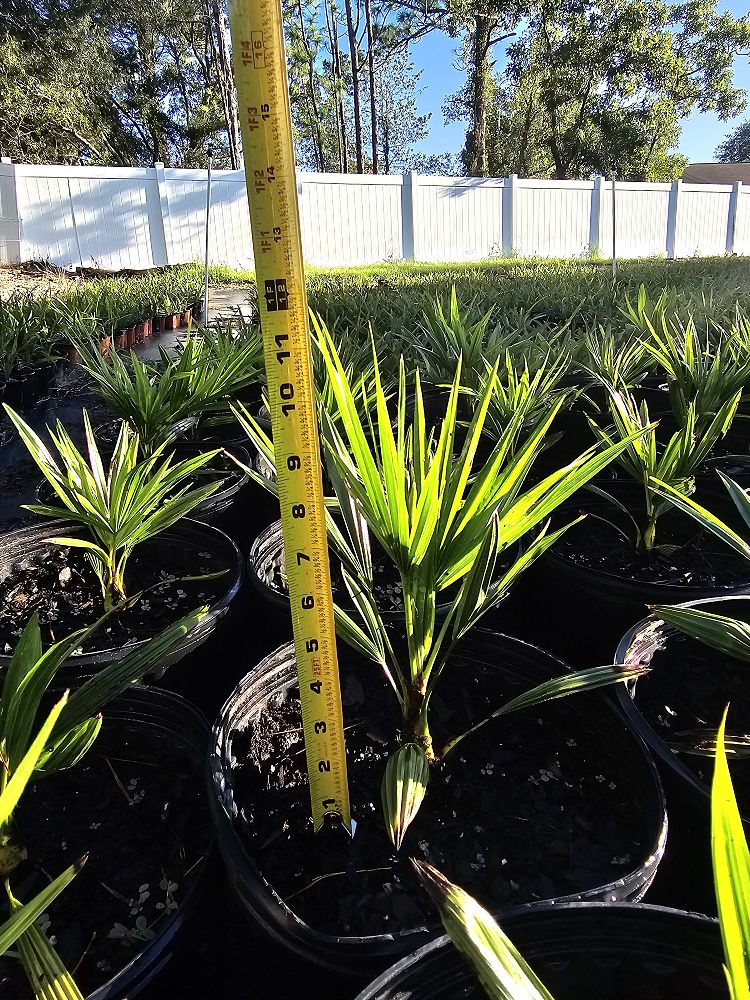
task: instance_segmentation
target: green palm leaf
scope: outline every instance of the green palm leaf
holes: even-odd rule
[[[717,904],[725,955],[725,971],[732,1000],[750,1000],[750,855],[730,776],[724,745],[726,710],[718,733],[716,759],[711,796],[711,844]]]

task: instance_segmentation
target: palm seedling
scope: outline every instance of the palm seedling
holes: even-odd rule
[[[610,386],[617,390],[630,390],[641,382],[648,373],[652,364],[652,359],[645,345],[639,337],[632,336],[622,339],[615,336],[610,327],[599,326],[596,332],[588,331],[584,339],[584,353],[580,361],[582,369],[598,384],[603,383],[605,387]]]
[[[76,765],[94,744],[102,725],[101,709],[160,663],[197,626],[207,611],[202,607],[171,626],[140,649],[108,665],[71,695],[59,700],[35,736],[35,721],[53,688],[58,671],[74,649],[96,630],[104,619],[43,650],[40,627],[36,614],[30,619],[19,640],[6,673],[0,696],[0,867],[13,916],[0,929],[0,954],[14,942],[29,981],[40,1000],[83,1000],[82,994],[35,920],[78,873],[85,858],[73,864],[29,903],[22,906],[11,889],[9,878],[27,856],[26,847],[19,841],[14,822],[14,812],[25,783],[41,780]]]
[[[495,386],[491,395],[483,432],[496,441],[500,439],[504,430],[518,413],[525,415],[523,421],[518,427],[518,436],[522,436],[525,429],[534,425],[553,402],[560,398],[567,400],[572,392],[563,382],[570,368],[570,359],[564,353],[553,358],[548,354],[535,368],[530,368],[528,360],[515,361],[510,351],[506,351],[503,365],[499,366],[495,376],[495,369],[485,360],[485,373],[479,376],[476,397],[481,398],[491,380]]]
[[[726,403],[743,391],[750,380],[750,353],[742,349],[741,339],[722,330],[712,336],[709,329],[701,339],[692,316],[684,323],[676,315],[656,308],[651,316],[645,311],[637,319],[643,333],[642,347],[667,377],[671,407],[678,424],[684,424],[691,403],[695,403],[698,420],[698,431],[710,422]],[[631,313],[636,316],[632,306],[628,303]]]
[[[515,450],[518,428],[526,416],[519,411],[507,425],[483,467],[475,468],[475,457],[494,386],[497,364],[478,403],[460,452],[455,447],[461,375],[459,360],[440,431],[426,427],[419,372],[415,376],[413,415],[406,421],[406,372],[401,362],[394,428],[374,357],[376,429],[370,438],[361,420],[346,375],[329,334],[318,325],[318,337],[328,365],[340,417],[338,425],[322,411],[322,432],[328,475],[337,496],[343,528],[329,535],[342,564],[343,578],[362,623],[337,608],[337,627],[342,638],[382,669],[402,712],[401,747],[390,757],[383,782],[383,802],[389,834],[397,847],[423,799],[430,771],[470,733],[458,734],[441,748],[434,744],[428,715],[431,696],[459,641],[501,598],[518,578],[570,525],[549,533],[547,520],[552,512],[629,445],[630,437],[598,453],[593,448],[530,488],[524,488],[526,479],[563,400],[559,398],[529,430],[525,442]],[[396,653],[376,603],[369,543],[370,531],[395,566],[400,579],[407,654]],[[574,692],[626,679],[620,668],[606,666],[553,679],[510,701],[468,730],[473,733],[491,719]],[[454,584],[459,589],[443,621],[436,620],[437,596]],[[513,547],[524,538],[523,551]]]
[[[475,310],[471,302],[463,308],[459,306],[455,286],[452,286],[447,309],[438,297],[431,310],[425,311],[415,343],[420,359],[420,368],[426,380],[435,385],[450,384],[460,357],[462,364],[464,387],[476,390],[478,378],[483,375],[485,368],[485,359],[494,360],[506,347],[506,339],[491,326],[493,310],[489,310],[477,318],[471,318]]]
[[[19,354],[21,331],[18,313],[12,302],[5,302],[0,298],[0,356],[3,376],[6,380],[16,366]]]
[[[635,550],[646,557],[658,550],[657,523],[659,518],[672,504],[669,498],[655,488],[654,481],[659,480],[669,484],[675,494],[685,496],[694,490],[694,472],[704,461],[717,441],[728,431],[742,395],[738,392],[723,404],[710,420],[702,420],[696,400],[687,405],[683,423],[662,448],[657,439],[657,424],[650,422],[648,408],[644,400],[639,406],[631,392],[609,388],[609,396],[613,427],[603,428],[589,417],[589,423],[598,440],[608,446],[627,438],[630,442],[618,455],[616,462],[643,491],[643,505],[640,515],[634,515],[628,508],[602,489],[596,488],[596,492],[607,498],[629,521],[634,528]]]
[[[148,459],[139,459],[139,438],[123,423],[106,473],[88,417],[84,409],[84,421],[88,450],[88,460],[75,446],[62,424],[58,420],[56,432],[48,429],[59,458],[59,464],[39,436],[22,418],[6,405],[5,409],[18,430],[33,459],[54,491],[57,503],[26,505],[29,510],[46,517],[67,519],[86,529],[90,537],[54,537],[52,543],[83,548],[100,581],[106,610],[112,609],[117,601],[126,599],[125,571],[129,557],[137,546],[169,528],[219,488],[221,482],[215,481],[193,489],[190,484],[193,475],[219,452],[213,451],[175,463],[163,455],[164,445],[156,449]]]
[[[199,420],[227,405],[227,400],[258,380],[262,361],[262,346],[258,335],[239,340],[220,331],[216,333],[188,334],[177,357],[172,357],[162,347],[160,367],[145,364],[132,352],[128,364],[114,351],[106,359],[85,340],[76,340],[76,347],[101,396],[123,420],[127,421],[137,434],[144,454],[151,455],[157,449],[184,435],[198,424]]]
[[[49,311],[48,304],[45,300],[37,301],[30,296],[16,295],[7,300],[0,300],[0,369],[7,379],[18,365],[25,363],[33,366],[48,360],[53,356],[49,325]]]

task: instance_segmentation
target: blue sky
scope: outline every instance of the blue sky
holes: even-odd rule
[[[441,108],[445,97],[454,93],[461,87],[465,75],[454,68],[457,41],[442,34],[435,33],[418,43],[411,52],[415,68],[423,71],[421,81],[424,90],[417,101],[419,114],[431,113],[429,136],[418,148],[425,153],[457,152],[463,147],[465,123],[444,124]],[[684,121],[679,150],[693,162],[713,161],[715,149],[734,128],[750,115],[750,105],[747,111],[736,119],[722,123],[714,114],[694,114]],[[735,61],[735,83],[750,92],[750,58],[742,57]],[[747,0],[728,0],[720,6],[738,16],[748,14]]]

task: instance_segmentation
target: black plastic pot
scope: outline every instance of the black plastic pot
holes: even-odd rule
[[[205,618],[161,664],[155,674],[159,678],[168,667],[178,662],[188,653],[200,646],[217,627],[239,591],[244,575],[243,561],[237,546],[228,536],[211,525],[185,518],[156,538],[143,544],[159,546],[164,560],[164,567],[178,575],[194,574],[196,567],[190,555],[206,550],[223,558],[228,568],[222,596],[210,608]],[[49,539],[60,536],[68,537],[84,533],[82,527],[74,522],[62,521],[51,521],[20,529],[0,536],[0,576],[8,572],[13,565],[23,559],[41,557],[50,544]],[[59,676],[63,683],[74,685],[106,664],[119,660],[149,640],[142,640],[125,646],[88,652],[70,658],[63,667]],[[0,654],[0,671],[10,663],[9,654]]]
[[[718,456],[710,460],[703,468],[698,478],[699,484],[705,488],[715,490],[723,488],[718,473],[720,471],[736,482],[744,489],[750,489],[750,454],[733,454]],[[712,508],[712,512],[722,515],[725,509],[737,510],[727,491],[723,497],[724,502],[720,507]]]
[[[668,766],[688,786],[708,801],[711,793],[710,781],[704,781],[684,763],[680,755],[672,750],[639,711],[637,695],[638,685],[637,680],[618,686],[617,694],[618,700],[630,724],[664,764]],[[620,641],[615,654],[615,663],[650,665],[655,652],[668,647],[670,637],[677,634],[675,629],[652,615],[643,619],[627,631]],[[718,597],[686,602],[685,606],[698,608],[712,613],[740,619],[750,623],[750,596]],[[707,757],[708,773],[712,773],[711,761]],[[729,690],[726,696],[727,703],[732,699]],[[707,656],[711,652],[707,646]]]
[[[272,582],[275,567],[284,565],[283,541],[281,520],[276,520],[261,531],[250,547],[247,560],[247,577],[250,584],[264,601],[287,622],[290,620],[288,591],[277,588]],[[340,566],[332,555],[332,567],[334,583],[341,582],[338,592],[337,602],[346,610],[357,614],[343,583],[339,570]],[[400,609],[380,611],[382,619],[388,624],[396,624],[403,623],[403,613]],[[436,612],[437,618],[444,618],[452,605],[444,596],[443,601],[438,601]],[[447,593],[456,593],[456,587],[451,587]],[[377,566],[377,556],[373,551],[373,561]]]
[[[696,914],[639,904],[564,903],[534,907],[526,911],[499,915],[502,928],[556,1000],[690,1000],[725,1000],[728,994],[722,966],[723,954],[718,922]],[[469,965],[446,936],[442,936],[397,964],[362,992],[356,1000],[481,1000],[485,995]]]
[[[248,581],[263,601],[270,605],[274,612],[289,619],[289,594],[271,585],[270,578],[274,566],[283,562],[283,540],[280,520],[276,520],[262,530],[252,543],[248,554],[246,567]]]
[[[255,862],[241,834],[240,807],[235,797],[233,762],[237,754],[234,741],[251,720],[259,718],[266,705],[297,684],[293,646],[282,646],[257,665],[240,683],[225,704],[214,727],[209,762],[209,782],[220,847],[235,896],[254,926],[298,957],[363,981],[424,943],[438,927],[361,937],[324,934],[304,922],[284,903]],[[616,758],[630,786],[638,788],[637,807],[643,819],[642,854],[622,877],[610,883],[564,897],[568,900],[640,900],[653,879],[666,844],[666,816],[663,795],[656,769],[641,740],[628,729],[614,703],[598,692],[555,703],[567,727],[565,733],[575,733],[570,724],[598,733],[609,748],[617,746]],[[499,670],[516,691],[569,669],[545,651],[506,636],[479,630],[461,645],[460,657],[482,665],[488,671]],[[341,663],[345,668],[348,658],[341,654]],[[301,786],[300,795],[307,795],[307,789]]]
[[[136,996],[159,976],[171,962],[181,960],[189,964],[196,944],[203,936],[207,914],[213,907],[211,900],[216,890],[216,858],[213,837],[211,847],[197,877],[172,920],[156,938],[118,974],[91,994],[87,1000],[119,1000]],[[135,731],[145,725],[162,733],[171,746],[182,746],[181,762],[184,769],[194,772],[196,782],[204,765],[204,756],[208,733],[208,724],[204,716],[188,702],[174,694],[154,688],[134,688],[106,710],[107,719],[127,730]]]
[[[5,383],[4,402],[16,409],[31,402],[31,396],[28,384],[28,379],[15,373],[11,373],[7,378]]]
[[[735,417],[727,434],[719,443],[716,450],[720,452],[743,456],[747,458],[750,453],[750,415],[746,412],[739,412]]]
[[[579,665],[591,665],[595,662],[606,662],[623,631],[652,604],[676,604],[723,595],[728,596],[750,594],[750,571],[745,581],[722,587],[705,584],[694,586],[642,581],[577,563],[563,554],[556,545],[540,559],[534,578],[541,585],[539,597],[548,612],[539,641]],[[562,525],[573,520],[582,510],[623,523],[615,508],[604,500],[583,489],[555,513],[554,523]],[[635,485],[627,481],[614,480],[604,487],[632,509],[641,504],[641,493]],[[671,524],[678,525],[686,540],[700,531],[697,524],[678,512],[666,511],[658,522],[663,529]],[[719,493],[706,489],[696,496],[697,501],[729,518],[731,512],[720,506],[724,499]],[[572,528],[568,538],[584,537],[590,520]],[[716,551],[722,550],[721,543],[707,535],[706,542]],[[596,608],[596,614],[581,617],[581,612]],[[556,636],[548,642],[550,631]],[[580,660],[581,651],[586,659]]]
[[[153,688],[134,688],[107,706],[103,728],[91,753],[107,755],[116,762],[123,757],[133,757],[144,762],[172,760],[183,774],[174,774],[175,787],[185,779],[198,785],[205,763],[205,752],[209,730],[207,721],[191,704],[178,696]],[[216,882],[216,857],[208,807],[202,802],[201,818],[193,814],[193,830],[202,831],[199,847],[205,854],[188,887],[180,886],[179,906],[170,920],[157,930],[156,936],[133,955],[130,961],[110,978],[88,994],[88,1000],[120,1000],[140,994],[176,956],[182,955],[185,962],[190,963],[190,954],[195,948],[194,931],[199,936],[205,932],[206,914],[213,905],[212,896]],[[94,852],[79,879],[95,877],[96,856]],[[102,927],[101,931],[105,936],[110,927]],[[77,891],[75,883],[66,892]],[[168,812],[170,803],[165,801],[164,807]]]

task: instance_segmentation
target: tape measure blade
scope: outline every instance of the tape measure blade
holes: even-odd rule
[[[230,0],[230,21],[261,322],[274,442],[285,554],[314,827],[320,829],[327,813],[339,815],[349,831],[351,825],[342,712],[315,401],[308,312],[304,275],[281,8],[277,0]]]

